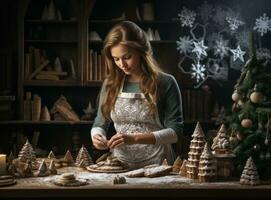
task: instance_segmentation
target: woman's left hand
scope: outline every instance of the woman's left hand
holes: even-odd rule
[[[135,137],[132,135],[128,135],[117,133],[115,135],[111,137],[112,138],[108,141],[107,145],[110,149],[112,148],[116,148],[121,146],[125,144],[127,145],[131,144],[135,144]]]

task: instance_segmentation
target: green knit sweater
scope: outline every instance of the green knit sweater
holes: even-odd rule
[[[182,133],[183,127],[183,122],[182,103],[180,90],[177,83],[175,79],[172,75],[162,72],[159,75],[159,84],[158,89],[159,95],[157,104],[158,114],[159,119],[161,123],[164,127],[166,129],[170,128],[174,130],[178,137]],[[102,128],[106,132],[107,132],[109,125],[111,121],[107,120],[103,115],[101,111],[101,106],[105,96],[105,82],[104,82],[100,92],[99,104],[98,109],[97,115],[94,121],[93,128],[98,127]],[[138,83],[125,82],[123,88],[123,92],[130,92],[137,93],[141,92],[141,90]]]

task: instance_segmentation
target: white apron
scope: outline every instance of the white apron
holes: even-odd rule
[[[147,101],[143,93],[128,93],[122,92],[123,88],[123,82],[121,88],[121,89],[115,103],[115,109],[111,111],[111,118],[113,121],[116,132],[123,134],[131,135],[137,133],[148,133],[159,130],[164,129],[160,122],[158,118],[158,112],[156,115],[156,119],[153,119],[149,114],[149,108],[146,103]],[[167,158],[168,162],[172,163],[173,159],[173,152],[170,144],[166,145],[156,144],[136,144],[132,145],[124,145],[118,148],[114,148],[112,152],[114,156],[118,157],[119,160],[127,164],[132,168],[139,168],[151,164],[161,164],[164,159]]]

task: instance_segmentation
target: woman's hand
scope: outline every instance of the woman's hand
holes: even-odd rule
[[[108,149],[107,144],[107,139],[105,138],[106,137],[100,134],[95,134],[92,139],[93,145],[94,147],[100,150],[104,150]]]
[[[127,145],[131,144],[135,144],[135,136],[133,135],[128,135],[117,133],[115,135],[111,137],[111,138],[107,143],[108,148],[116,148],[121,146],[125,144]]]

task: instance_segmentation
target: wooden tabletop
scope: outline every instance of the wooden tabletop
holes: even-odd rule
[[[240,185],[238,180],[219,181],[210,183],[198,183],[197,181],[180,176],[176,174],[172,174],[164,177],[150,178],[145,177],[139,178],[126,178],[126,184],[113,184],[113,179],[118,174],[97,173],[93,173],[74,167],[58,169],[59,174],[66,172],[73,172],[78,180],[82,179],[87,181],[88,185],[73,187],[66,187],[54,185],[54,182],[60,175],[53,176],[16,179],[17,183],[11,186],[0,187],[0,198],[28,198],[33,197],[38,198],[42,197],[44,198],[57,197],[72,198],[85,197],[126,199],[135,198],[143,198],[166,199],[170,198],[195,199],[208,199],[212,198],[217,199],[228,199],[232,198],[245,199],[257,199],[261,198],[271,199],[271,184],[267,182],[257,186],[248,186]],[[124,175],[120,173],[119,175]]]

